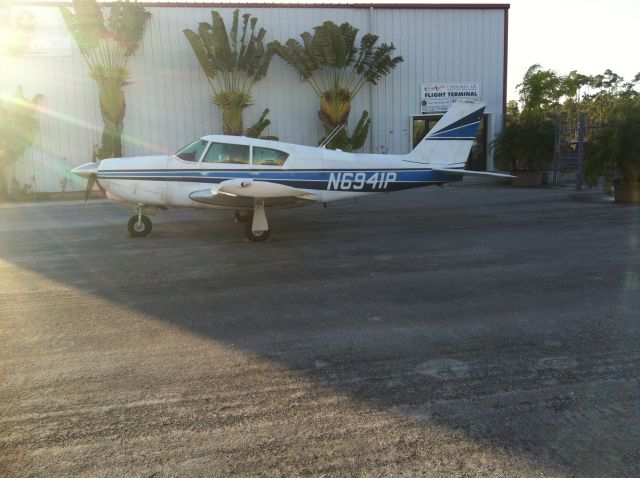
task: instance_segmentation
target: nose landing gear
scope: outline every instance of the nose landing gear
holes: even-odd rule
[[[135,213],[129,220],[127,225],[129,233],[132,237],[145,237],[151,232],[152,228],[152,222],[147,216],[142,213],[146,211],[146,207],[142,204],[138,204],[134,209]]]

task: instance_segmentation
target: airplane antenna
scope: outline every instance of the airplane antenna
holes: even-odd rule
[[[340,123],[334,128],[328,136],[324,139],[319,146],[321,148],[326,148],[327,144],[334,139],[341,130],[345,128],[346,124],[344,123]]]

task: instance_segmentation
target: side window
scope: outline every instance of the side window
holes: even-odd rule
[[[253,164],[256,165],[281,166],[283,165],[288,157],[287,153],[277,150],[269,148],[259,147],[253,147]]]
[[[198,161],[202,154],[208,143],[207,141],[202,140],[198,140],[175,153],[175,156],[185,161]]]
[[[250,147],[247,145],[243,145],[220,143],[212,143],[202,162],[217,163],[249,164],[250,152]]]

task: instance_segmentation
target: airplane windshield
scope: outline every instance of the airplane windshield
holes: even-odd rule
[[[207,141],[200,139],[185,147],[175,153],[175,156],[184,161],[190,161],[194,162],[199,160],[208,143]]]

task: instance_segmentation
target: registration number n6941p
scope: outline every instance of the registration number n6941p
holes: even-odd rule
[[[383,172],[346,172],[330,173],[330,177],[328,183],[327,190],[380,190],[386,190],[390,182],[395,182],[397,175],[395,172],[381,171]]]

